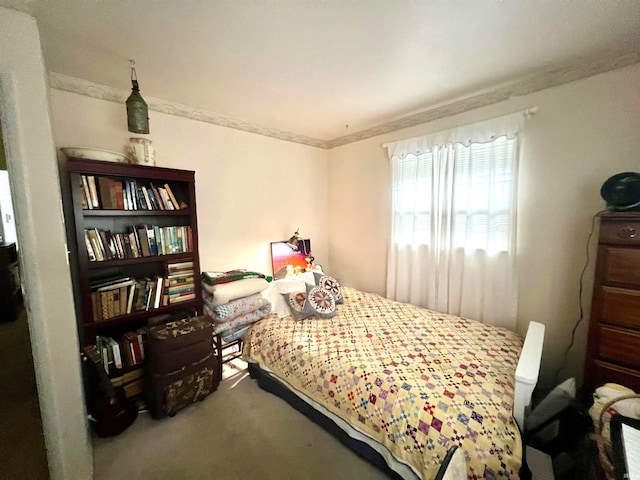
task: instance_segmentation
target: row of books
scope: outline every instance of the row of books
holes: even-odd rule
[[[118,277],[95,281],[90,283],[93,321],[97,322],[132,313],[138,311],[146,311],[195,299],[195,280],[192,260],[184,262],[167,262],[165,266],[166,274],[162,276],[140,278]]]
[[[144,328],[139,328],[125,333],[117,339],[105,336],[96,336],[96,347],[100,355],[105,370],[110,376],[121,373],[123,370],[127,370],[131,367],[143,364],[145,357],[145,349],[147,330]]]
[[[105,371],[109,374],[111,382],[114,387],[122,387],[126,398],[138,397],[143,393],[144,383],[144,369],[143,364],[145,356],[146,329],[141,328],[135,331],[126,332],[117,340],[111,337],[101,336],[96,337],[96,347],[102,360]]]
[[[189,252],[192,251],[192,226],[167,226],[163,227],[148,224],[138,227],[130,226],[130,232],[118,233],[113,233],[109,230],[94,228],[85,230],[85,243],[90,261],[101,261],[115,259],[124,259]]]
[[[158,186],[151,182],[145,183],[135,180],[115,180],[109,177],[89,175],[80,175],[80,183],[81,201],[83,209],[106,209],[129,210],[179,210],[188,207],[183,203],[179,203],[168,183]]]

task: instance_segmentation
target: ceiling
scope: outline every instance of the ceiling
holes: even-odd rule
[[[135,59],[142,95],[196,108],[243,123],[337,144],[362,132],[407,127],[407,118],[428,119],[425,114],[476,96],[496,99],[495,92],[509,85],[538,85],[541,89],[554,83],[573,80],[578,69],[582,76],[640,61],[640,1],[482,0],[316,0],[203,1],[199,0],[48,0],[0,0],[0,5],[25,11],[37,18],[47,71],[124,91],[130,90],[130,59]]]

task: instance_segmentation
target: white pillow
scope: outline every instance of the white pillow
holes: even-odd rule
[[[299,291],[306,291],[306,284],[315,285],[315,280],[312,272],[306,272],[300,275],[276,280],[270,283],[266,290],[263,291],[263,295],[272,303],[272,312],[274,312],[281,318],[292,315],[284,297],[281,295]]]

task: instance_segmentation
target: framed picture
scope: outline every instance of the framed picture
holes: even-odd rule
[[[270,242],[273,277],[276,280],[285,278],[288,272],[295,274],[303,273],[307,267],[306,257],[311,253],[310,239],[299,239],[299,243],[296,247],[286,241]]]

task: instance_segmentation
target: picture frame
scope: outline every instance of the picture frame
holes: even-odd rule
[[[297,247],[285,241],[270,242],[270,247],[273,277],[274,281],[284,278],[288,275],[296,275],[305,271],[308,266],[306,258],[310,255],[311,249],[310,239],[299,239]]]

